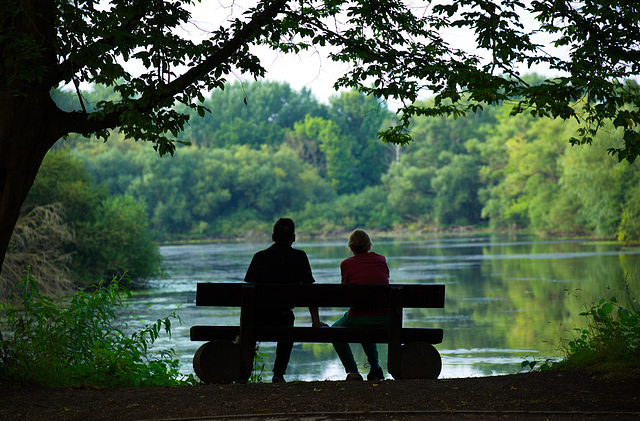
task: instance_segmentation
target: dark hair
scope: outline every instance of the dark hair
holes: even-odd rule
[[[354,254],[362,254],[367,253],[371,249],[372,245],[370,238],[365,231],[360,229],[356,229],[351,233],[349,240],[348,245]]]
[[[287,244],[292,243],[295,238],[295,223],[292,219],[288,218],[280,218],[275,222],[273,229],[273,241],[277,243],[283,243]]]

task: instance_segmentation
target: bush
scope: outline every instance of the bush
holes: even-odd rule
[[[587,319],[586,327],[574,329],[574,338],[568,341],[565,347],[566,357],[560,364],[560,368],[565,367],[584,368],[604,370],[614,370],[640,364],[640,329],[637,302],[632,296],[626,284],[624,289],[626,305],[623,305],[614,295],[610,298],[601,298],[595,301],[580,315]]]
[[[21,303],[19,310],[11,306],[5,310],[1,332],[8,336],[6,340],[0,336],[0,376],[16,381],[21,381],[54,387],[92,386],[106,387],[161,386],[187,384],[195,382],[193,375],[183,379],[178,370],[178,360],[173,358],[174,350],[165,350],[153,355],[150,349],[163,328],[170,336],[172,319],[180,319],[175,313],[128,336],[116,325],[116,310],[123,307],[122,294],[130,294],[121,284],[122,279],[114,279],[108,285],[101,281],[96,287],[92,294],[81,290],[56,301],[41,294],[32,275],[27,271],[26,276],[16,286],[13,297]]]
[[[73,235],[63,238],[57,233],[50,230],[44,234],[51,232],[51,238],[47,241],[61,241],[64,248],[63,252],[71,257],[65,264],[71,273],[74,283],[83,287],[88,287],[84,280],[109,279],[126,271],[134,281],[143,281],[148,278],[162,274],[162,258],[157,244],[152,241],[148,220],[144,206],[128,196],[112,196],[92,179],[82,160],[72,152],[65,150],[49,152],[45,158],[23,207],[23,214],[35,208],[56,205],[60,210],[61,222]],[[31,258],[26,263],[41,270],[44,265]],[[31,246],[32,253],[40,253],[48,247],[38,248],[38,242]],[[20,265],[20,271],[26,266]],[[39,280],[48,281],[37,276]]]
[[[80,276],[85,279],[92,277],[110,278],[117,274],[126,272],[132,279],[141,280],[159,273],[162,259],[158,246],[152,241],[144,205],[129,196],[107,196],[94,210],[93,222],[77,222],[77,236],[73,247],[77,250],[73,267]]]
[[[623,207],[620,224],[618,230],[618,240],[627,245],[640,243],[640,186],[636,186],[629,193],[630,198]]]

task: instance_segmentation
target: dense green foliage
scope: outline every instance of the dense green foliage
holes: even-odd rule
[[[178,360],[173,358],[173,350],[165,350],[154,354],[150,349],[162,330],[171,335],[171,319],[179,319],[175,313],[131,334],[125,332],[127,327],[119,323],[118,313],[124,309],[122,295],[129,292],[116,277],[108,285],[102,282],[96,285],[92,293],[80,291],[56,301],[40,293],[32,276],[27,272],[23,280],[16,285],[14,298],[20,305],[3,310],[0,341],[0,376],[15,381],[21,381],[54,387],[94,386],[99,387],[165,386],[194,383],[193,377],[183,379],[178,370]]]
[[[158,247],[152,240],[145,207],[130,196],[114,196],[94,181],[82,161],[75,155],[63,150],[50,152],[45,159],[23,208],[25,214],[38,207],[59,204],[62,209],[62,223],[67,225],[73,234],[58,244],[62,251],[70,257],[70,262],[64,263],[71,267],[73,280],[80,284],[88,280],[103,279],[107,280],[126,271],[133,280],[142,280],[158,273],[161,265],[161,258]],[[27,261],[23,263],[33,265],[34,261]],[[54,255],[56,250],[47,250]]]
[[[238,144],[247,144],[255,147],[264,144],[272,145],[281,143],[285,129],[292,129],[295,123],[304,120],[306,115],[314,117],[327,117],[327,107],[317,102],[309,90],[295,91],[289,85],[272,82],[258,81],[250,84],[235,83],[227,85],[224,90],[215,90],[202,104],[211,112],[205,114],[204,118],[197,118],[194,114],[179,138],[194,145],[209,148],[218,148]],[[177,107],[184,112],[188,112],[187,108]]]
[[[227,102],[244,107],[245,98],[260,113],[221,112],[201,119],[203,126],[190,127],[189,136],[199,139],[195,145],[179,147],[172,159],[160,158],[136,143],[69,142],[78,156],[85,160],[92,175],[113,194],[129,194],[145,204],[156,239],[221,237],[226,238],[268,232],[273,219],[286,214],[295,218],[303,232],[319,235],[347,231],[359,226],[377,230],[409,229],[426,230],[463,225],[488,226],[497,229],[533,229],[541,232],[615,238],[631,244],[640,240],[635,215],[640,214],[637,196],[640,175],[638,164],[620,163],[606,152],[607,146],[621,141],[622,132],[612,129],[599,131],[589,148],[572,148],[562,139],[576,129],[575,124],[525,115],[511,116],[508,104],[489,107],[463,119],[417,117],[412,124],[412,143],[402,147],[378,142],[375,131],[391,117],[384,106],[353,90],[333,97],[324,106],[303,92],[290,91],[288,85],[257,83],[242,90],[232,84]],[[302,110],[290,105],[288,110],[301,119],[285,126],[256,119],[255,115],[278,116],[283,103],[272,99],[281,92],[286,92],[285,104],[306,104]],[[264,143],[238,138],[237,126],[250,128],[274,126],[280,137],[265,134]],[[217,90],[209,102],[223,103]],[[304,113],[304,108],[319,110],[316,116]]]
[[[634,0],[599,0],[580,2],[534,1],[518,1],[500,2],[477,0],[458,0],[449,4],[436,4],[419,20],[418,28],[422,31],[420,45],[384,56],[358,54],[357,47],[349,51],[362,60],[358,67],[340,80],[348,86],[357,86],[380,97],[397,96],[416,99],[421,89],[427,89],[434,93],[436,99],[430,104],[410,104],[402,109],[401,124],[385,131],[382,135],[390,141],[404,143],[412,138],[405,131],[415,116],[464,116],[490,105],[510,103],[510,115],[525,113],[534,116],[580,122],[568,135],[572,145],[591,144],[599,132],[611,126],[621,130],[621,141],[608,144],[606,149],[620,160],[634,161],[640,152],[640,134],[637,128],[640,121],[640,91],[635,79],[639,72],[640,5]],[[451,27],[472,32],[478,49],[474,51],[451,49],[443,36]],[[531,68],[536,66],[547,67],[553,76],[537,83],[531,83],[522,74],[521,67]],[[402,15],[398,6],[385,4],[401,16],[393,21],[403,28],[410,27],[416,22]],[[407,42],[399,35],[391,37],[390,44]],[[401,77],[393,64],[401,61],[404,67]],[[362,86],[363,82],[374,78],[374,87]],[[367,22],[372,16],[366,15],[360,21]]]
[[[206,30],[191,15],[196,0],[83,1],[45,0],[38,2],[10,0],[0,3],[0,155],[0,263],[3,259],[20,212],[44,156],[61,137],[75,133],[107,139],[115,129],[128,139],[150,142],[160,155],[171,154],[185,141],[179,134],[193,117],[207,115],[204,93],[224,89],[231,75],[261,79],[267,71],[258,52],[295,53],[316,49],[327,51],[329,60],[345,65],[333,87],[359,90],[376,98],[394,98],[401,104],[396,125],[392,119],[381,129],[371,115],[360,115],[361,120],[346,123],[364,130],[345,133],[344,120],[308,106],[303,114],[336,122],[341,127],[342,137],[331,127],[317,127],[323,135],[322,148],[330,184],[339,195],[354,194],[377,183],[386,166],[380,158],[381,147],[368,136],[375,131],[388,142],[403,145],[412,139],[407,129],[421,116],[463,116],[501,104],[509,104],[509,112],[581,122],[569,136],[572,144],[590,143],[611,126],[620,132],[619,139],[603,148],[632,163],[640,151],[639,87],[633,80],[640,74],[638,41],[640,6],[636,0],[596,0],[587,2],[458,0],[449,4],[413,3],[402,0],[296,0],[258,0],[230,8],[210,2]],[[282,102],[280,112],[265,119],[259,108],[253,108],[258,123],[242,116],[214,126],[230,136],[216,136],[216,142],[278,143],[282,127],[290,128],[302,115],[289,109],[309,99],[308,91],[295,101]],[[442,193],[434,198],[432,219],[444,222],[461,218],[437,202],[451,201],[458,208],[471,206],[475,199],[454,193],[452,187],[469,184],[474,167],[450,184],[445,170],[429,175],[429,183]],[[79,110],[71,112],[52,101],[50,92],[64,85],[76,88]],[[84,84],[104,85],[115,93],[96,102],[87,101],[78,90]],[[548,68],[551,76],[535,84],[522,76],[522,68]],[[470,161],[448,155],[444,167],[456,174],[458,169],[467,168]],[[331,111],[352,113],[359,108],[349,101],[344,108],[335,104]],[[466,34],[463,48],[457,48],[450,34]],[[426,91],[434,94],[434,101],[416,102]],[[460,220],[474,220],[474,208]],[[213,114],[223,109],[212,100]],[[286,89],[273,98],[288,98]]]
[[[586,321],[586,327],[574,328],[574,337],[567,342],[565,346],[566,357],[557,365],[561,367],[584,368],[607,371],[615,371],[640,364],[640,323],[637,300],[629,293],[628,286],[623,292],[623,300],[614,297],[597,299],[580,314]]]

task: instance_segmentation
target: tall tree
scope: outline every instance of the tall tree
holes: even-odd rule
[[[627,165],[627,163],[618,163],[611,157],[603,156],[605,145],[616,141],[612,138],[617,137],[619,142],[621,135],[611,130],[607,133],[600,133],[594,140],[592,148],[569,149],[562,159],[562,176],[560,180],[563,190],[572,192],[576,203],[579,207],[576,213],[576,217],[581,219],[587,232],[591,233],[600,238],[612,238],[617,234],[625,202],[635,193],[637,165]]]
[[[377,139],[377,134],[389,120],[391,115],[385,104],[381,104],[377,98],[365,95],[355,89],[330,98],[330,118],[340,126],[344,138],[351,143],[351,154],[353,158],[352,173],[352,179],[350,183],[350,192],[360,191],[366,187],[380,183],[381,176],[388,168],[388,160],[385,146]]]
[[[316,46],[330,46],[330,59],[349,64],[351,69],[336,81],[336,87],[352,87],[385,99],[394,97],[406,100],[399,126],[381,133],[388,141],[405,142],[409,139],[404,130],[413,115],[461,114],[500,100],[517,99],[515,114],[528,109],[539,115],[583,119],[589,124],[575,141],[586,143],[606,118],[625,131],[625,145],[615,150],[621,158],[632,160],[640,153],[639,135],[635,128],[640,123],[638,86],[624,81],[640,72],[640,4],[635,0],[592,0],[576,3],[547,0],[532,1],[464,0],[433,6],[429,1],[422,6],[400,0],[259,0],[225,22],[204,41],[194,41],[178,30],[191,17],[185,8],[192,0],[112,0],[108,2],[93,0],[7,0],[0,3],[0,227],[0,255],[2,259],[23,202],[45,154],[59,138],[70,133],[97,134],[104,138],[116,127],[127,137],[150,142],[161,155],[174,152],[177,133],[184,127],[189,115],[175,110],[176,101],[205,114],[202,92],[223,88],[226,75],[237,72],[263,78],[265,71],[252,47],[261,44],[282,52],[295,52]],[[50,91],[63,83],[78,87],[85,82],[113,87],[120,98],[82,107],[82,111],[64,111],[51,99]],[[521,11],[535,15],[542,30],[556,37],[556,44],[569,48],[568,57],[551,54],[535,41],[521,21]],[[440,34],[457,27],[471,29],[479,48],[488,51],[487,58],[451,47]],[[533,87],[518,77],[517,65],[544,65],[567,74]],[[436,94],[435,106],[426,108],[411,105],[425,88]],[[146,67],[139,76],[127,70],[123,62],[138,61]],[[462,93],[468,93],[471,102],[458,103]]]
[[[252,83],[242,83],[238,82],[227,84],[223,90],[214,90],[204,104],[209,110],[215,110],[215,113],[209,114],[200,119],[191,119],[184,132],[185,139],[199,146],[225,147],[234,144],[250,144],[258,147],[263,144],[277,144],[283,141],[285,129],[292,129],[295,123],[304,119],[306,115],[323,116],[327,115],[326,106],[319,103],[308,89],[294,90],[286,83],[256,81]],[[191,115],[196,115],[192,110]]]
[[[487,184],[482,193],[484,207],[482,215],[490,217],[493,227],[501,227],[551,229],[549,221],[549,210],[552,204],[552,198],[556,196],[559,189],[559,180],[561,173],[559,161],[567,145],[563,138],[573,127],[559,120],[549,120],[523,116],[512,118],[503,113],[498,119],[499,124],[486,143],[480,146],[481,153],[486,161],[482,173]]]

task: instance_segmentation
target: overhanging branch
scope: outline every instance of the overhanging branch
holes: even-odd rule
[[[278,0],[270,3],[263,11],[253,15],[252,19],[219,49],[200,64],[192,68],[173,81],[160,87],[156,90],[149,91],[144,94],[142,98],[143,102],[149,96],[156,97],[160,101],[173,97],[177,94],[184,91],[188,86],[200,80],[207,74],[211,72],[226,62],[243,46],[255,40],[261,33],[261,29],[269,23],[273,21],[278,14],[282,12],[288,0]]]
[[[142,113],[149,112],[160,103],[171,100],[178,94],[185,91],[189,86],[203,79],[208,74],[229,61],[242,47],[253,41],[261,34],[264,27],[273,22],[276,16],[284,10],[288,0],[279,0],[268,3],[264,10],[253,15],[252,19],[236,32],[234,36],[225,42],[201,63],[195,66],[171,82],[150,87],[139,100],[134,100],[136,111]],[[69,125],[69,132],[88,134],[107,129],[115,128],[120,125],[120,118],[125,110],[125,105],[121,103],[114,111],[98,116],[98,113],[86,114],[75,112],[67,113]]]

